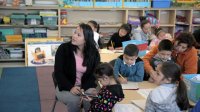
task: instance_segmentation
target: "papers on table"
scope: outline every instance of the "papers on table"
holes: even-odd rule
[[[141,95],[142,95],[146,100],[149,94],[153,89],[151,88],[149,89],[140,89],[136,91]]]
[[[138,90],[139,88],[138,83],[134,82],[127,81],[129,82],[126,84],[120,84],[122,85],[122,89],[127,90]]]
[[[139,108],[132,104],[115,104],[114,109],[113,107],[114,112],[142,112]]]
[[[133,100],[130,102],[139,108],[144,111],[145,110],[146,100]]]
[[[102,49],[101,48],[100,53],[106,54],[119,53],[123,53],[123,50],[110,50],[106,49]]]

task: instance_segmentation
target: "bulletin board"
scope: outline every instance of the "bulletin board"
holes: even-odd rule
[[[32,38],[28,38],[26,39],[25,40],[25,62],[26,66],[53,66],[55,61],[55,56],[57,49],[63,42],[63,38],[36,38],[30,39]]]

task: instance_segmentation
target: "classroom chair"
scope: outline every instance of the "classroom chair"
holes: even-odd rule
[[[53,82],[56,90],[57,82],[55,78],[55,73],[53,72],[52,74]],[[57,96],[55,94],[55,99],[52,110],[50,111],[53,112],[54,112],[56,104],[58,100]]]
[[[114,59],[109,62],[114,68],[114,66],[116,59]]]

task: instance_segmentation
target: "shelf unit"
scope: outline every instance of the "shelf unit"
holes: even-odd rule
[[[13,13],[25,13],[25,14],[34,12],[39,13],[40,10],[52,10],[57,12],[58,19],[57,24],[58,25],[54,26],[54,27],[58,29],[58,38],[64,37],[64,41],[65,40],[69,41],[72,34],[72,33],[78,25],[78,23],[82,22],[86,23],[90,20],[94,20],[98,22],[100,25],[100,32],[106,33],[111,32],[116,32],[121,25],[121,24],[126,23],[128,19],[128,15],[135,16],[145,16],[145,12],[147,12],[155,14],[157,19],[159,19],[160,23],[160,27],[161,27],[167,32],[169,32],[174,38],[174,34],[178,26],[184,27],[184,31],[191,32],[192,32],[196,29],[200,28],[200,24],[193,24],[191,19],[195,16],[200,16],[200,9],[190,8],[184,9],[186,8],[165,8],[161,9],[153,8],[68,8],[50,7],[46,7],[42,6],[44,7],[0,7],[0,14],[4,15],[9,16]],[[39,25],[35,26],[29,25],[20,25],[22,26],[8,25],[0,24],[0,28],[14,28],[15,30],[15,34],[20,34],[20,29],[23,28],[47,28],[51,26]],[[68,24],[66,25],[61,25],[60,22],[61,16],[60,12],[63,10],[67,10],[67,16]],[[187,18],[187,23],[182,24],[176,22],[176,15],[180,15],[178,14],[184,14]],[[1,42],[0,45],[4,45],[8,46],[19,45],[23,47],[24,47],[24,43],[11,43]],[[24,61],[24,59],[15,60],[15,59],[7,60],[5,59],[7,62],[14,61]],[[0,63],[5,61],[2,59],[0,59]]]

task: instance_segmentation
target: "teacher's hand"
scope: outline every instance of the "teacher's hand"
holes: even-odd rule
[[[74,88],[71,88],[70,92],[75,95],[80,95],[81,94],[81,90],[80,87],[76,86],[72,87]]]

